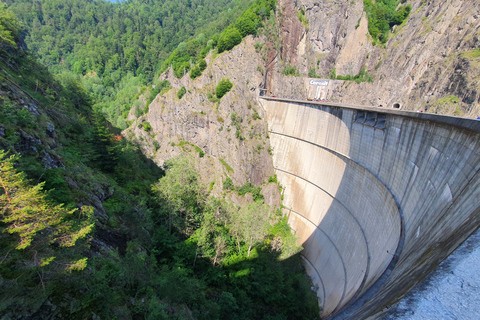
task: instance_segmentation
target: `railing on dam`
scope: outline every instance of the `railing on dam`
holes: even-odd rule
[[[333,316],[360,319],[378,314],[387,306],[397,301],[480,225],[480,122],[476,120],[389,109],[291,100],[265,97],[260,99],[269,127],[275,170],[285,192],[284,206],[289,211],[289,221],[303,243],[307,270],[316,288],[323,317]]]

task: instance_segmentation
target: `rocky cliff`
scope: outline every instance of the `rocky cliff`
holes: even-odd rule
[[[403,109],[469,117],[476,117],[480,115],[480,94],[478,89],[480,65],[479,39],[480,33],[480,4],[475,1],[407,1],[413,8],[407,20],[401,25],[394,28],[389,40],[385,45],[373,45],[372,39],[368,32],[368,24],[362,1],[338,0],[313,1],[304,0],[289,4],[280,4],[284,14],[279,17],[282,24],[282,34],[282,56],[277,61],[270,91],[272,95],[305,99],[305,86],[302,77],[307,77],[310,70],[314,70],[319,77],[326,78],[334,68],[337,75],[357,75],[363,67],[374,77],[373,83],[347,81],[330,94],[330,101],[372,106],[399,107]],[[291,76],[285,77],[281,73],[287,63],[295,65],[300,77]],[[300,12],[304,12],[309,24],[289,23]]]
[[[131,127],[125,131],[126,135],[140,142],[146,154],[161,166],[165,161],[183,152],[194,154],[198,161],[198,167],[206,182],[210,184],[214,195],[222,193],[224,180],[229,176],[235,185],[242,185],[249,181],[258,186],[274,175],[266,123],[262,120],[264,112],[256,101],[259,94],[259,87],[263,80],[261,68],[263,61],[255,50],[253,38],[249,37],[232,50],[215,56],[211,54],[206,58],[208,67],[199,78],[193,80],[187,75],[177,80],[171,71],[161,77],[170,81],[172,88],[165,95],[160,95],[151,103],[147,114],[135,120]],[[215,96],[215,89],[220,80],[228,77],[234,87],[218,101]],[[264,193],[270,204],[279,204],[278,188],[265,186]],[[184,86],[187,93],[179,100],[177,93]],[[151,129],[145,130],[142,122],[151,124]]]

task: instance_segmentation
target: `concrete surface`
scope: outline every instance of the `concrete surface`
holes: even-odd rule
[[[305,248],[304,257],[322,308],[321,316],[356,319],[376,318],[386,311],[423,278],[478,227],[480,220],[480,181],[478,172],[480,168],[480,123],[474,120],[425,114],[404,112],[391,109],[323,104],[272,98],[261,99],[269,129],[275,169],[280,183],[284,188],[284,205],[289,211],[289,222],[297,232]]]
[[[417,286],[410,291],[401,301],[390,309],[382,318],[382,320],[404,319],[405,320],[435,320],[439,319],[452,320],[462,319],[463,320],[478,320],[480,317],[480,278],[478,274],[478,267],[480,264],[480,231],[478,231],[470,237],[446,259],[424,280]]]

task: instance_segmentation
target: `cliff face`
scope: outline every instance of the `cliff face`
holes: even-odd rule
[[[326,78],[334,67],[337,75],[357,75],[363,67],[375,78],[372,83],[363,82],[359,84],[348,81],[333,91],[330,101],[373,106],[393,107],[395,103],[404,110],[415,110],[471,117],[477,117],[480,113],[479,73],[480,69],[479,37],[480,33],[480,4],[475,1],[407,1],[413,8],[405,24],[396,27],[384,47],[372,45],[372,39],[368,33],[368,23],[363,7],[363,1],[332,0],[318,1],[303,0],[298,2],[294,11],[284,10],[283,20],[287,20],[287,16],[303,10],[308,20],[308,28],[304,28],[304,33],[296,33],[297,37],[293,39],[291,31],[282,29],[282,39],[288,39],[288,44],[282,42],[282,50],[293,51],[292,47],[296,47],[295,54],[283,55],[284,61],[278,61],[274,83],[271,89],[273,95],[305,99],[305,87],[300,77],[284,77],[280,74],[285,63],[294,63],[301,76],[306,77],[311,69],[321,77]]]
[[[263,62],[254,49],[254,40],[250,37],[232,50],[214,57],[210,55],[206,58],[208,67],[199,78],[192,80],[187,73],[182,79],[176,79],[172,73],[163,74],[163,78],[169,80],[173,88],[162,96],[158,95],[149,107],[149,112],[135,121],[125,134],[139,141],[146,154],[158,164],[162,164],[167,160],[183,152],[190,152],[198,159],[198,167],[206,182],[213,183],[213,194],[220,195],[223,182],[228,175],[237,186],[249,181],[258,186],[274,174],[266,124],[263,120],[263,111],[256,101],[259,94],[259,87],[263,79],[261,67]],[[228,78],[234,87],[219,101],[214,101],[216,86],[222,78]],[[278,190],[275,196],[269,195],[270,204],[279,204]],[[176,94],[183,86],[188,91],[180,100]],[[148,132],[143,129],[142,122],[148,122],[152,129]],[[204,155],[199,154],[200,148]]]

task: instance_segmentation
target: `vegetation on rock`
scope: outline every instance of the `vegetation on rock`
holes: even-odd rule
[[[177,96],[180,100],[186,93],[186,89],[183,85],[177,93]]]
[[[218,84],[216,88],[216,96],[219,100],[220,99],[227,93],[228,93],[233,86],[233,85],[228,78],[223,78]]]
[[[382,44],[388,42],[390,31],[393,27],[393,26],[402,24],[409,15],[411,10],[411,5],[398,6],[400,2],[399,0],[379,0],[375,1],[369,0],[364,0],[364,9],[367,14],[368,24],[368,31],[374,40],[374,44],[377,41]]]

